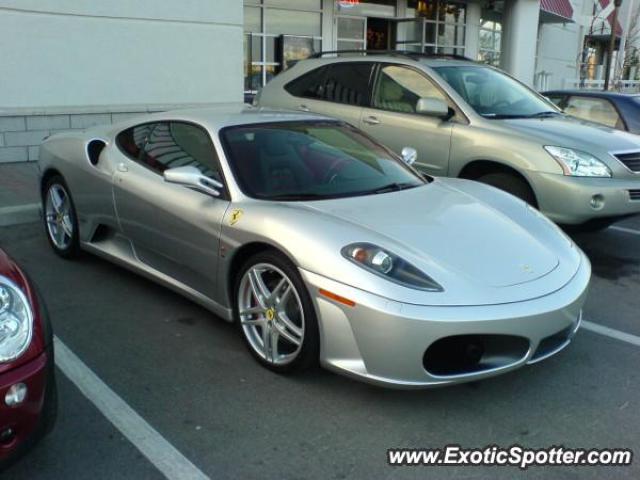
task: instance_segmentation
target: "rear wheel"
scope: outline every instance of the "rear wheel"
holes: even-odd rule
[[[306,369],[317,364],[319,353],[319,336],[316,315],[308,292],[295,266],[284,256],[276,252],[269,251],[256,254],[247,260],[241,269],[235,283],[235,320],[251,353],[264,366],[279,373],[289,373]]]
[[[57,254],[64,258],[71,258],[76,256],[79,251],[79,238],[77,217],[74,204],[64,179],[60,176],[55,176],[48,180],[45,186],[43,196],[44,225],[50,245]]]
[[[532,206],[537,207],[537,204],[535,196],[530,186],[526,181],[514,174],[506,172],[494,172],[480,176],[475,180],[495,187],[519,198]]]

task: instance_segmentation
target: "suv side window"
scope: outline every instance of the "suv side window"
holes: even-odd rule
[[[374,64],[367,62],[349,62],[347,63],[336,63],[313,70],[290,82],[284,87],[289,93],[295,96],[356,106],[364,106],[369,104],[369,84]]]
[[[373,106],[379,109],[397,112],[410,113],[415,113],[417,103],[420,98],[434,98],[449,103],[444,94],[435,86],[435,84],[424,75],[414,69],[402,66],[393,65],[389,65],[381,68],[373,99]]]
[[[558,107],[561,108],[563,107],[564,97],[561,95],[545,95],[547,99],[548,99]]]
[[[328,68],[326,67],[320,67],[307,73],[285,85],[285,90],[294,96],[299,97],[315,99],[323,99],[324,81]]]
[[[337,63],[330,65],[325,82],[324,95],[324,100],[348,105],[359,106],[366,106],[369,102],[369,87],[373,64],[365,62],[354,62],[352,63]]]
[[[565,112],[570,115],[583,119],[602,124],[614,128],[623,128],[623,123],[619,116],[617,111],[613,105],[607,100],[601,98],[593,97],[571,96],[568,100]]]
[[[205,175],[222,182],[221,169],[215,148],[207,132],[202,128],[192,124],[181,122],[161,122],[154,125],[153,129],[149,134],[138,159],[140,163],[160,174],[166,169],[184,166],[193,166],[197,168]]]

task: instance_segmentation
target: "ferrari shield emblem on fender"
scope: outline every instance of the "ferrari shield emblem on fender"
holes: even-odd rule
[[[243,214],[243,211],[240,209],[236,209],[232,211],[230,218],[230,225],[234,225],[239,221]]]
[[[534,273],[534,271],[532,267],[530,265],[524,264],[525,265],[521,265],[522,270],[527,273],[531,273],[530,274]]]

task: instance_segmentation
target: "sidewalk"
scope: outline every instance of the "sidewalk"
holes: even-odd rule
[[[0,226],[5,226],[20,223],[25,223],[38,221],[39,217],[39,204],[40,200],[39,196],[37,179],[38,177],[37,163],[9,163],[7,164],[0,164]]]

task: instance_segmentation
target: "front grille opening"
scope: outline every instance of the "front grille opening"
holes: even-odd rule
[[[550,354],[556,351],[564,345],[568,341],[575,326],[572,325],[554,334],[544,338],[541,340],[531,360],[535,360]]]
[[[634,172],[640,172],[640,152],[632,152],[630,153],[621,153],[615,154],[615,157],[621,162],[630,170]]]
[[[629,190],[629,196],[631,200],[640,200],[640,189],[636,189],[632,190]]]
[[[423,358],[423,365],[429,374],[439,376],[447,376],[477,373],[511,365],[523,359],[529,350],[530,345],[528,339],[519,336],[492,334],[473,334],[469,335],[459,335],[442,338],[433,343],[426,351]]]

